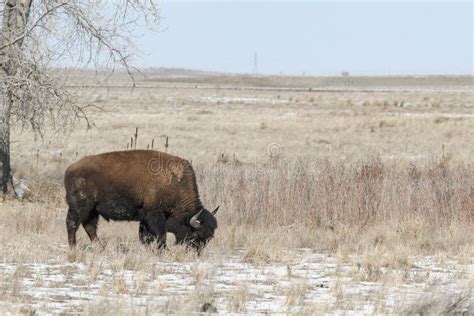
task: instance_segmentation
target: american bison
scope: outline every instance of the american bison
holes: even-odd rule
[[[66,201],[69,207],[66,222],[69,243],[72,248],[76,243],[76,233],[81,223],[92,242],[97,239],[97,223],[100,214],[106,220],[129,221],[140,221],[139,236],[143,243],[157,242],[160,248],[166,245],[166,230],[175,234],[177,243],[185,243],[192,246],[199,251],[212,238],[217,227],[217,222],[214,216],[218,207],[211,213],[203,207],[199,195],[194,172],[190,163],[186,160],[157,151],[145,150],[134,150],[107,153],[85,157],[69,166],[65,174]]]

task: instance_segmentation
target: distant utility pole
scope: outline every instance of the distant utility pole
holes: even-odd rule
[[[259,73],[258,64],[258,56],[257,51],[255,51],[254,56],[254,63],[253,72],[254,74],[258,74]]]

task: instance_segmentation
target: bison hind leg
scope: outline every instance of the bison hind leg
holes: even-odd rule
[[[68,238],[69,245],[73,248],[76,244],[76,234],[78,229],[81,224],[85,223],[88,228],[84,227],[89,235],[89,224],[88,220],[91,219],[92,220],[90,224],[94,223],[93,217],[98,215],[93,214],[96,213],[94,205],[94,201],[86,198],[72,198],[71,196],[67,196],[67,200],[69,208],[66,219],[66,223]],[[90,227],[90,232],[95,232],[95,228]]]
[[[99,241],[97,235],[97,227],[99,214],[94,208],[94,210],[90,212],[88,217],[82,224],[88,236],[92,242],[97,241]]]
[[[76,233],[79,227],[80,223],[80,218],[77,213],[73,210],[69,209],[67,214],[66,221],[67,232],[68,236],[68,240],[70,247],[74,247],[76,244]]]

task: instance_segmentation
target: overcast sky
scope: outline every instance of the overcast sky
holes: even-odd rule
[[[254,69],[254,56],[257,52],[259,73],[325,75],[334,75],[346,71],[356,75],[413,74],[473,74],[473,6],[471,2],[434,1],[412,2],[405,1],[361,2],[357,1],[343,2],[301,1],[189,1],[163,0],[161,4],[163,17],[159,33],[148,33],[138,40],[138,45],[145,53],[134,61],[141,66],[174,67],[229,72],[251,73]]]

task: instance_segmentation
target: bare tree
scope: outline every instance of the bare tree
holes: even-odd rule
[[[60,73],[54,68],[65,61],[80,66],[100,66],[112,72],[117,65],[123,67],[133,79],[129,59],[136,51],[133,41],[138,26],[145,25],[151,28],[159,23],[159,11],[153,0],[2,0],[0,4],[0,78],[0,162],[1,166],[0,191],[8,192],[11,181],[10,152],[10,135],[12,126],[19,125],[23,128],[29,127],[36,133],[42,135],[46,127],[60,130],[83,118],[88,123],[85,107],[77,102],[75,96],[63,86]]]

